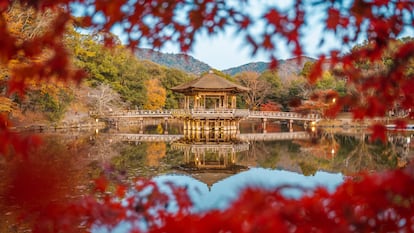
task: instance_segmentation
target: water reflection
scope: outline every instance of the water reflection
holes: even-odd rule
[[[229,200],[236,196],[239,189],[249,185],[259,185],[265,187],[273,187],[280,184],[306,185],[311,179],[317,185],[339,184],[344,175],[348,176],[364,170],[377,171],[405,166],[414,156],[412,134],[407,132],[403,133],[388,133],[387,143],[371,142],[369,133],[350,129],[346,130],[335,128],[318,129],[309,127],[308,131],[296,125],[292,133],[278,122],[267,122],[267,132],[261,129],[260,123],[250,122],[240,127],[240,133],[231,130],[187,131],[179,124],[160,122],[153,125],[147,124],[141,132],[141,126],[83,132],[70,132],[56,133],[45,138],[44,150],[54,155],[41,160],[59,165],[59,169],[70,169],[66,174],[70,176],[70,180],[77,190],[72,196],[81,195],[89,186],[89,181],[105,173],[111,179],[118,181],[128,181],[138,177],[175,180],[173,182],[196,183],[203,191],[199,193],[199,208],[207,208],[207,203],[216,203],[218,207],[222,207],[225,200]],[[5,161],[0,161],[0,174],[4,177],[12,177],[7,173],[11,166],[7,167]],[[0,190],[6,188],[8,180],[4,180],[0,185]]]
[[[348,175],[365,170],[381,170],[405,166],[412,156],[411,147],[411,135],[397,134],[389,134],[387,143],[371,142],[368,133],[349,130],[329,129],[317,129],[306,131],[300,128],[292,132],[284,132],[280,124],[271,132],[244,131],[240,126],[241,132],[237,132],[229,130],[210,131],[173,129],[173,124],[169,124],[168,132],[176,132],[176,134],[167,134],[162,130],[156,130],[163,133],[154,132],[134,133],[119,131],[111,131],[97,135],[95,140],[101,140],[99,150],[104,154],[101,158],[108,157],[117,170],[121,170],[130,177],[137,176],[145,176],[149,177],[169,173],[184,173],[194,176],[206,175],[206,173],[226,173],[223,177],[254,167],[260,167],[286,170],[306,175],[312,175],[319,171],[325,171],[333,173],[339,172]],[[152,129],[161,129],[162,125],[152,126]]]
[[[362,131],[357,131],[342,130],[335,128],[328,128],[314,133],[313,141],[313,145],[307,145],[305,146],[315,154],[318,154],[322,157],[330,160],[334,169],[345,174],[353,174],[362,171],[378,171],[402,167],[406,166],[410,160],[414,157],[411,147],[411,138],[414,136],[408,132],[388,132],[386,142],[372,141],[371,136],[368,132]]]
[[[245,169],[248,167],[244,166],[237,166],[237,153],[249,150],[249,142],[240,142],[234,141],[220,142],[210,141],[196,142],[184,140],[179,141],[175,142],[170,146],[174,150],[178,150],[183,151],[184,155],[184,159],[182,167],[188,170],[237,170],[242,168]]]

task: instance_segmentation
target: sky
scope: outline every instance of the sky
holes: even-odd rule
[[[243,36],[237,35],[231,29],[214,36],[209,36],[205,34],[197,34],[195,42],[189,54],[195,58],[205,63],[218,70],[222,70],[246,64],[252,62],[262,61],[269,62],[269,54],[258,53],[253,57],[251,49],[244,40]],[[306,25],[301,32],[301,42],[304,55],[316,58],[322,54],[326,54],[333,49],[337,49],[343,52],[349,51],[352,47],[344,47],[333,35],[326,32],[321,23],[327,17],[324,10],[312,8],[306,8],[308,17],[306,20]],[[252,0],[246,8],[253,17],[259,18],[270,7],[275,7],[284,10],[292,8],[293,0],[278,1],[270,0]],[[283,40],[278,40],[277,47],[273,55],[279,59],[288,59],[294,57]],[[167,43],[159,52],[170,53],[180,53],[179,49],[175,46]],[[414,27],[404,32],[402,36],[409,36],[414,37]],[[227,0],[226,3],[231,4],[240,4],[239,0]],[[112,31],[122,39],[123,35],[116,28]],[[254,26],[253,31],[264,26],[262,22]],[[362,43],[365,38],[363,34],[358,38],[357,43]],[[323,47],[319,47],[319,42],[323,37],[324,43]],[[343,0],[349,2],[352,0]]]
[[[197,35],[196,42],[193,46],[193,50],[188,54],[199,60],[206,63],[215,69],[222,70],[238,66],[252,62],[262,61],[266,62],[270,60],[268,54],[258,54],[252,58],[250,49],[241,37],[236,35],[232,31],[228,31],[215,36]],[[322,54],[326,55],[333,49],[337,49],[344,53],[349,51],[351,47],[343,46],[337,38],[325,31],[321,23],[327,16],[324,12],[313,9],[308,9],[311,15],[307,20],[307,24],[302,32],[301,41],[304,51],[304,55],[316,58]],[[256,0],[251,2],[249,9],[255,17],[259,17],[265,9],[276,4],[279,9],[285,9],[291,7],[292,0],[281,1],[263,0]],[[285,44],[281,40],[276,50],[275,55],[278,59],[286,59],[294,57]],[[168,45],[160,52],[173,53],[179,53],[178,49]],[[406,30],[401,37],[406,36],[414,37],[414,28],[410,28],[407,32]],[[362,35],[357,39],[357,44],[363,42],[366,37]],[[319,48],[319,42],[323,37],[325,44]]]
[[[253,57],[251,49],[244,40],[242,36],[238,35],[232,29],[214,36],[209,36],[205,34],[197,35],[193,50],[188,54],[199,60],[206,63],[215,69],[222,70],[238,66],[252,62],[262,61],[267,62],[270,60],[268,54],[259,53],[254,56]],[[305,30],[303,39],[305,52],[305,55],[315,57],[319,55],[317,45],[319,41],[318,39],[322,34],[322,27],[315,22],[325,16],[317,13],[308,23],[314,26]],[[289,0],[275,2],[270,0],[256,0],[254,1],[250,1],[249,12],[254,17],[259,18],[264,10],[271,6],[276,6],[280,9],[285,9],[290,8],[293,1]],[[283,43],[278,43],[276,54],[277,59],[286,59],[294,57]],[[167,44],[160,52],[173,53],[179,53],[179,49]],[[332,46],[335,44],[333,41],[329,44]],[[255,27],[262,27],[260,24]],[[326,49],[320,51],[326,51],[327,47]]]
[[[247,45],[242,36],[238,35],[232,29],[214,36],[209,36],[205,34],[200,34],[196,37],[196,41],[191,52],[188,54],[218,70],[222,70],[238,66],[252,62],[262,61],[267,62],[270,60],[268,54],[259,53],[252,57],[251,48]],[[323,13],[312,12],[312,16],[307,19],[308,26],[302,31],[303,35],[301,37],[304,51],[304,55],[317,58],[320,54],[324,54],[332,48],[341,48],[341,50],[349,50],[349,48],[342,48],[336,39],[324,32],[322,26],[319,22],[326,17]],[[280,9],[291,9],[292,0],[281,1],[263,0],[250,1],[249,12],[253,17],[261,17],[264,11],[276,5]],[[278,59],[286,59],[294,57],[290,52],[285,43],[281,41],[277,44],[275,55]],[[160,51],[167,53],[179,53],[179,49],[168,44]],[[322,35],[325,37],[326,45],[320,49],[318,45]],[[260,23],[254,27],[263,27]]]

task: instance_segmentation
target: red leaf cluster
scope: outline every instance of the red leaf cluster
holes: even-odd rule
[[[280,111],[280,105],[274,102],[270,101],[269,101],[265,103],[260,105],[260,111]]]
[[[4,114],[0,114],[0,156],[5,156],[10,157],[17,156],[21,158],[27,158],[34,148],[38,147],[41,143],[40,137],[33,135],[29,135],[25,136],[11,131],[9,127],[13,126],[8,119]]]
[[[358,178],[348,179],[332,193],[321,187],[311,190],[293,186],[285,186],[268,190],[261,188],[248,187],[242,191],[237,199],[228,208],[221,210],[210,210],[200,213],[192,213],[189,209],[191,205],[189,197],[184,189],[170,184],[174,194],[170,197],[164,192],[152,181],[139,180],[136,185],[122,201],[115,196],[104,198],[101,202],[88,198],[78,205],[70,206],[70,210],[54,220],[59,222],[63,218],[74,219],[74,213],[81,219],[88,219],[89,224],[96,224],[112,229],[123,221],[130,222],[133,226],[130,232],[272,232],[276,229],[281,232],[412,232],[414,212],[412,210],[414,206],[414,188],[411,184],[414,180],[413,167],[405,170],[398,170],[375,174],[361,174]],[[285,197],[282,192],[288,189],[302,191],[304,196],[296,199]],[[174,199],[177,203],[177,210],[169,211],[168,206]],[[144,221],[146,227],[139,226],[136,221]]]
[[[65,11],[63,6],[72,1],[20,1],[22,5],[29,7],[33,7],[39,11],[43,11],[50,9],[55,11],[54,17],[47,31],[42,34],[29,39],[27,38],[20,38],[12,33],[3,14],[6,12],[8,7],[15,3],[9,2],[0,12],[0,40],[2,47],[0,51],[0,64],[5,67],[9,68],[10,77],[8,79],[8,94],[17,93],[23,97],[26,88],[29,82],[39,82],[52,80],[63,81],[75,81],[79,82],[85,75],[82,71],[75,69],[70,62],[70,55],[63,42],[63,37],[67,26],[71,19],[70,13]],[[19,64],[12,66],[7,66],[11,60],[18,60]]]
[[[368,0],[313,2],[298,0],[287,10],[271,7],[261,15],[265,26],[257,29],[253,18],[239,6],[234,6],[226,0],[174,1],[157,0],[121,1],[94,0],[88,1],[78,1],[84,10],[80,24],[96,30],[106,32],[103,39],[107,45],[114,43],[109,33],[117,25],[128,35],[131,48],[145,41],[156,49],[168,42],[176,43],[184,53],[190,50],[197,36],[204,32],[213,35],[233,26],[244,35],[254,54],[263,51],[270,55],[272,67],[276,65],[276,41],[284,40],[294,55],[301,56],[302,50],[301,32],[306,23],[307,7],[315,6],[327,13],[323,22],[326,30],[334,32],[337,39],[347,46],[352,46],[363,33],[367,35],[368,44],[345,55],[333,50],[329,59],[332,68],[339,65],[342,69],[341,74],[354,88],[359,96],[347,96],[338,100],[336,112],[342,104],[351,106],[356,119],[367,117],[383,117],[389,109],[397,105],[407,111],[412,108],[414,98],[412,62],[414,58],[414,41],[408,41],[391,53],[387,54],[393,42],[405,28],[413,26],[414,8],[412,1],[398,0],[366,1]],[[60,206],[51,204],[40,216],[34,232],[63,232],[77,229],[80,223],[98,224],[112,228],[121,221],[145,222],[149,232],[272,232],[276,229],[288,232],[411,232],[413,228],[413,174],[410,170],[363,176],[357,181],[347,181],[332,194],[321,188],[307,194],[299,199],[287,199],[277,190],[246,189],[228,209],[208,211],[204,213],[190,213],[191,202],[183,189],[170,185],[177,204],[177,211],[167,211],[171,196],[160,191],[156,183],[138,180],[130,195],[123,186],[117,188],[115,197],[104,194],[102,200],[88,198],[77,204]],[[56,12],[53,22],[45,33],[30,39],[22,39],[11,33],[4,15],[13,1],[0,1],[0,66],[10,67],[8,81],[8,93],[24,93],[29,81],[70,80],[79,81],[84,75],[82,71],[73,68],[63,41],[66,24],[72,22],[70,12],[72,0],[20,0],[21,4],[35,9],[39,12],[52,10]],[[60,175],[52,166],[46,168],[28,159],[27,163],[15,163],[16,173],[11,178],[13,184],[9,196],[17,196],[16,203],[28,203],[61,197],[54,190],[60,182],[53,179]],[[34,146],[41,142],[37,137],[17,135],[10,130],[7,116],[0,116],[0,153],[4,156],[17,154],[27,158]],[[316,63],[310,75],[312,82],[320,77],[327,58],[321,57]],[[386,54],[393,63],[375,73],[362,66],[379,64]],[[373,139],[385,140],[385,126],[373,125]],[[104,178],[96,180],[96,188],[102,192],[109,187]],[[14,68],[9,66],[12,59],[19,62]],[[134,231],[139,232],[141,228],[134,224]],[[396,126],[404,127],[399,119]],[[50,193],[43,193],[48,188],[52,188]],[[42,169],[39,177],[33,175]],[[240,1],[242,7],[248,1]]]

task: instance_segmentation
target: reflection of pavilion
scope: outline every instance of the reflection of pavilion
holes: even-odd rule
[[[180,150],[184,152],[184,161],[183,168],[193,170],[229,170],[233,171],[240,170],[243,166],[236,165],[237,159],[236,153],[249,150],[249,143],[245,142],[241,143],[225,142],[218,143],[210,142],[187,142],[184,141],[180,142],[176,142],[172,144],[172,149]]]
[[[183,151],[184,155],[184,162],[177,168],[191,174],[190,175],[206,184],[210,187],[215,183],[227,177],[247,169],[247,167],[236,163],[238,163],[238,153],[250,150],[249,149],[249,142],[227,141],[207,141],[197,142],[189,140],[181,140],[172,143],[171,148],[177,150]]]

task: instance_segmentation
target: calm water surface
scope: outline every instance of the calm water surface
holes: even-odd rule
[[[89,143],[95,148],[90,155],[100,160],[95,162],[97,166],[104,166],[105,171],[111,173],[114,179],[122,179],[131,180],[136,177],[145,177],[171,180],[175,182],[196,185],[202,191],[203,197],[212,201],[200,201],[202,208],[223,206],[226,201],[217,201],[230,199],[236,196],[239,189],[248,185],[256,185],[264,187],[272,187],[283,184],[301,185],[311,187],[318,185],[322,185],[332,189],[342,182],[343,178],[364,170],[371,171],[379,171],[403,166],[413,155],[411,148],[411,134],[390,134],[388,144],[374,143],[370,142],[369,135],[362,132],[340,131],[332,129],[318,130],[313,131],[297,125],[291,130],[279,122],[268,122],[265,134],[260,122],[243,122],[240,126],[240,132],[230,133],[198,132],[185,132],[180,123],[175,123],[151,122],[144,127],[143,131],[133,126],[128,126],[117,129],[107,129],[89,136]]]
[[[195,210],[203,210],[213,208],[225,208],[229,202],[237,197],[239,190],[246,186],[275,187],[283,184],[298,185],[310,188],[321,185],[333,190],[346,177],[361,171],[379,171],[404,166],[413,156],[411,134],[389,134],[387,144],[371,143],[367,133],[332,129],[318,130],[307,129],[296,124],[292,130],[280,122],[267,122],[265,133],[260,122],[242,122],[239,132],[185,132],[181,124],[177,122],[149,121],[143,129],[135,125],[92,131],[72,131],[61,133],[45,133],[44,150],[48,153],[39,153],[37,161],[49,161],[48,164],[57,167],[67,186],[64,190],[66,198],[75,198],[83,195],[92,188],[91,180],[104,174],[114,181],[131,181],[137,177],[152,178],[158,182],[172,181],[180,185],[186,185],[195,204]],[[21,168],[11,166],[2,160],[0,173],[5,178],[0,184],[0,189],[5,191],[13,180],[13,175]],[[2,215],[11,216],[15,208],[24,208],[8,194],[3,192],[1,198]],[[287,190],[285,194],[297,198],[300,194],[297,190]],[[0,224],[7,224],[7,216]]]

